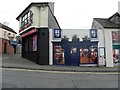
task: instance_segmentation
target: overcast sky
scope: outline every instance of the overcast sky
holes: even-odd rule
[[[0,5],[0,21],[1,23],[5,22],[9,22],[9,26],[15,30],[18,34],[19,28],[19,23],[16,19],[17,16],[32,2],[55,2],[54,12],[59,24],[62,29],[90,29],[92,24],[93,18],[108,18],[115,13],[118,12],[118,3],[120,0],[1,0]]]

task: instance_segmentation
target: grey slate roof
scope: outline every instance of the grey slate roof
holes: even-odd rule
[[[14,33],[17,34],[13,29],[1,23],[0,24],[0,28],[2,28],[9,31]]]
[[[120,23],[118,23],[118,20],[114,20],[117,18],[115,17],[119,17],[116,19],[120,19],[120,15],[117,13],[114,14],[114,15],[109,18],[94,18],[94,20],[95,20],[101,24],[104,28],[108,28],[115,29],[120,29]],[[117,22],[116,23],[116,21],[117,21]]]

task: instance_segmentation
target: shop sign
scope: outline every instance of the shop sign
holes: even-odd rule
[[[99,50],[99,58],[98,62],[99,66],[101,66],[105,65],[105,48],[104,47],[100,47]]]
[[[91,38],[97,38],[97,30],[95,29],[90,29],[90,34]]]
[[[33,51],[37,51],[37,35],[36,35],[34,36],[33,37]]]
[[[26,29],[27,28],[31,26],[31,24],[32,23],[28,24],[20,29],[19,32],[19,33]]]
[[[54,38],[61,38],[61,29],[54,29]]]
[[[34,30],[29,31],[26,33],[21,35],[21,39],[22,38],[31,34],[36,32],[36,29],[32,29]]]

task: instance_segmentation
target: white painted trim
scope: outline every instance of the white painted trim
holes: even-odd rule
[[[48,28],[48,26],[40,26],[40,28]]]
[[[61,40],[51,40],[51,42],[61,42]]]
[[[53,43],[51,42],[52,38],[52,29],[49,29],[49,65],[53,65]]]
[[[81,64],[78,66],[98,66],[98,64]]]
[[[18,33],[20,34],[28,30],[29,30],[29,29],[34,27],[39,28],[38,26],[31,26],[27,28],[20,32]]]
[[[120,43],[113,43],[113,45],[120,45]]]

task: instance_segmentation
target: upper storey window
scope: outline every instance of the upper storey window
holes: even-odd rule
[[[21,28],[25,27],[27,25],[31,24],[33,21],[33,15],[32,11],[30,11],[26,13],[22,18],[21,24]]]

